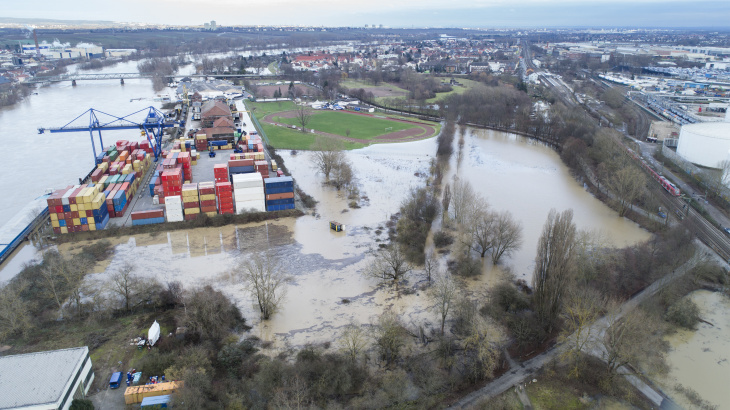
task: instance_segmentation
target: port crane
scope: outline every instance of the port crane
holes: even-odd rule
[[[96,146],[94,140],[94,132],[98,132],[99,144],[100,148],[103,152],[102,130],[124,130],[137,129],[146,137],[152,148],[156,162],[161,154],[162,137],[164,129],[177,126],[175,122],[165,121],[165,114],[151,106],[122,117],[118,117],[92,108],[83,113],[67,124],[61,127],[53,128],[48,128],[38,127],[38,133],[43,134],[46,130],[51,133],[72,132],[79,132],[88,131],[90,135],[95,163],[100,163],[101,159],[97,154]],[[75,122],[84,116],[88,116],[89,120],[88,125],[74,125]],[[144,120],[140,123],[132,118],[139,118],[141,113],[146,112]]]

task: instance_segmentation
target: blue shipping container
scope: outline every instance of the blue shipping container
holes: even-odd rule
[[[232,174],[252,173],[256,171],[254,166],[242,166],[240,167],[229,167],[229,173]]]
[[[293,209],[295,208],[294,204],[282,204],[280,205],[273,205],[267,206],[267,211],[271,212],[272,211],[277,211],[282,210]]]
[[[154,218],[142,219],[134,220],[132,221],[132,225],[145,225],[162,223],[166,222],[164,217],[157,217],[159,218]]]
[[[278,188],[271,188],[265,187],[265,191],[267,195],[272,194],[276,194],[293,192],[293,188],[292,187]]]
[[[294,204],[294,198],[286,198],[284,199],[280,199],[268,200],[266,201],[266,205],[275,205],[290,204]]]

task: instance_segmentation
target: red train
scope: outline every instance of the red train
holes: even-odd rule
[[[632,150],[627,147],[625,147],[630,155],[636,160],[640,162],[641,166],[666,190],[673,196],[680,196],[681,192],[679,188],[669,181],[664,177],[660,175]]]

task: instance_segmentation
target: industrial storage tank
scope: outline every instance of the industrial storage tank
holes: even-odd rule
[[[681,128],[677,149],[677,153],[686,160],[697,165],[712,168],[718,168],[718,164],[722,161],[730,159],[728,153],[730,150],[730,122],[710,122],[685,125]]]

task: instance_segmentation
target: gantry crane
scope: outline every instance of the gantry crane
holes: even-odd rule
[[[94,161],[98,164],[101,160],[98,155],[94,141],[94,131],[98,131],[99,142],[100,148],[103,150],[102,130],[120,130],[137,129],[141,131],[142,135],[146,137],[152,148],[156,162],[161,154],[162,137],[163,129],[178,126],[175,122],[165,121],[165,115],[154,107],[151,106],[122,117],[119,117],[91,108],[64,126],[56,128],[38,128],[39,134],[49,131],[51,133],[88,131],[90,135],[94,157]],[[88,114],[89,118],[89,122],[88,126],[81,126],[73,125],[76,121]],[[137,122],[130,119],[147,110],[147,114],[142,122]],[[100,115],[106,116],[102,122]]]

